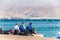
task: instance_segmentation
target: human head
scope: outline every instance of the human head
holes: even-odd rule
[[[32,22],[30,22],[29,25],[32,25]]]
[[[24,24],[24,22],[21,23]]]
[[[25,23],[23,21],[21,25],[22,25],[23,28],[25,25]]]
[[[18,23],[15,24],[18,25]]]

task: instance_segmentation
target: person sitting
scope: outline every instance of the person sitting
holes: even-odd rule
[[[34,32],[34,28],[32,27],[32,23],[30,22],[28,26],[26,28],[29,34],[33,34]]]
[[[23,21],[20,27],[19,26],[20,32],[20,34],[23,35],[28,35],[26,28],[25,30],[25,25]]]
[[[19,27],[17,22],[16,25],[14,27],[14,35],[17,35],[19,32]]]

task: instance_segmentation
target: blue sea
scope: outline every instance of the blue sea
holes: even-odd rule
[[[26,26],[29,25],[29,22],[32,22],[32,24],[35,29],[35,31],[39,33],[40,34],[44,35],[46,37],[57,37],[55,36],[59,35],[60,29],[60,19],[33,19],[35,20],[27,19],[22,19],[18,20],[14,19],[7,20],[9,19],[6,20],[5,18],[4,20],[0,20],[0,26],[2,29],[3,30],[8,30],[13,27],[15,26],[16,22],[20,25],[18,26],[20,26],[22,22],[25,22]]]

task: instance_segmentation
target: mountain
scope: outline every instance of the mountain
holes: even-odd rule
[[[23,19],[28,18],[29,20],[29,18],[33,19],[34,18],[39,18],[37,19],[44,18],[51,18],[55,19],[56,18],[60,18],[60,7],[47,6],[45,4],[44,6],[40,6],[32,7],[14,7],[16,6],[7,7],[5,10],[1,9],[0,10],[0,18],[25,18]]]
[[[57,18],[55,19],[60,19],[60,1],[58,0],[0,0],[0,18],[9,18],[7,19],[15,18],[22,19],[20,18],[27,19],[39,19],[42,18],[40,19],[44,18],[43,19],[47,18],[51,19],[49,18],[53,19]]]

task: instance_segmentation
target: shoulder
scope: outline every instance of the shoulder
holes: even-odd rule
[[[29,27],[29,26],[30,25],[26,26]]]

